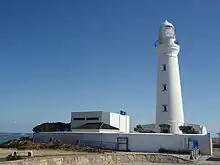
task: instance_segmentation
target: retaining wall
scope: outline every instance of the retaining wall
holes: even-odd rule
[[[154,163],[179,163],[181,164],[192,163],[191,161],[181,158],[170,155],[152,154],[103,154],[97,155],[91,154],[89,155],[81,155],[61,156],[40,157],[39,157],[21,160],[4,162],[1,162],[0,165],[80,165],[100,165],[107,164],[111,165],[116,164],[137,164],[139,163],[143,165],[143,164]]]

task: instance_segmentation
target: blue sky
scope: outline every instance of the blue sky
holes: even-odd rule
[[[218,132],[219,118],[219,97],[220,85],[219,67],[220,9],[219,11],[220,1],[214,0],[212,2],[201,0],[178,1],[174,0],[163,1],[155,0],[105,0],[74,0],[60,1],[56,0],[20,1],[1,1],[0,2],[0,83],[0,131],[15,132],[30,132],[34,125],[48,121],[59,121],[70,122],[70,111],[93,110],[101,110],[117,112],[122,108],[131,116],[132,125],[154,122],[155,118],[157,65],[157,57],[153,43],[157,40],[158,26],[162,20],[166,19],[173,23],[176,27],[177,38],[180,43],[181,49],[179,58],[182,86],[185,118],[186,122],[204,124],[208,126],[209,132],[213,133]]]

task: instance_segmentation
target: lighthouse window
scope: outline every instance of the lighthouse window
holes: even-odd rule
[[[167,64],[164,64],[160,67],[162,67],[162,71],[166,71],[167,70],[166,65]]]
[[[162,84],[163,88],[163,91],[167,91],[167,84]]]
[[[163,112],[167,112],[167,108],[168,110],[167,105],[162,105],[163,107]]]

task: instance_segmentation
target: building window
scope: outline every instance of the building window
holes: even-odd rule
[[[163,88],[163,91],[167,91],[167,84],[162,84]]]
[[[163,112],[167,112],[168,108],[168,106],[166,105],[162,105],[163,108]]]
[[[161,67],[162,69],[162,71],[166,71],[167,70],[166,65],[167,64],[163,64]]]
[[[73,120],[85,120],[85,118],[73,118]]]
[[[86,120],[99,120],[99,118],[97,117],[90,117],[86,118]]]

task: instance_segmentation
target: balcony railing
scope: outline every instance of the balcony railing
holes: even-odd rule
[[[163,44],[163,42],[159,40],[157,40],[154,45],[156,47],[161,44]],[[179,45],[179,42],[176,40],[173,42],[178,45]]]

